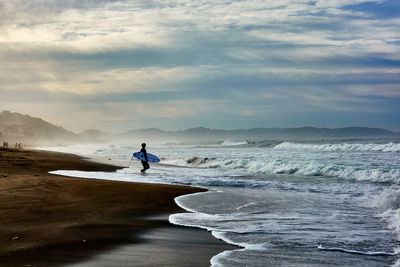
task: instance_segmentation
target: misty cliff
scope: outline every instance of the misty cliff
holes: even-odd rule
[[[69,143],[77,141],[77,135],[64,129],[63,127],[56,126],[41,119],[18,113],[15,113],[7,111],[2,111],[0,114],[0,138],[4,141],[8,141],[11,145],[12,143],[35,144],[54,144],[57,142]]]

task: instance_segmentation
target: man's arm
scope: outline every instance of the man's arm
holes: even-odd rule
[[[143,154],[144,152],[144,156],[146,160],[146,162],[148,162],[147,153],[146,149],[144,149]]]

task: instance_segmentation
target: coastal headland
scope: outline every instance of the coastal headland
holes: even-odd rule
[[[49,174],[53,170],[115,171],[120,167],[92,162],[75,155],[44,151],[1,149],[0,154],[0,264],[18,266],[28,265],[39,266],[54,266],[92,261],[104,254],[113,255],[105,261],[98,260],[100,264],[106,265],[133,266],[142,265],[209,266],[209,261],[212,256],[233,247],[213,238],[207,231],[171,225],[166,218],[169,213],[185,212],[174,203],[174,198],[180,195],[204,191],[202,189],[179,186],[133,183],[86,179],[70,178]],[[124,246],[129,248],[130,252],[124,251],[124,256],[120,257],[112,252]]]

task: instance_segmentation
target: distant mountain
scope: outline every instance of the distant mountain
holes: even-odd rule
[[[58,142],[76,142],[78,138],[76,134],[68,131],[61,127],[56,126],[41,119],[18,113],[14,113],[7,111],[2,111],[0,114],[0,131],[2,140],[10,143],[10,144],[18,142],[18,143],[31,144],[48,144]]]
[[[110,139],[112,136],[110,134],[102,132],[102,131],[94,129],[87,129],[89,130],[84,130],[83,132],[79,134],[79,136],[82,141],[93,142],[104,142],[110,140]]]
[[[76,134],[38,118],[6,111],[0,112],[0,141],[7,141],[11,144],[15,142],[29,144],[46,144],[53,145],[84,142],[101,142],[105,143],[114,142],[121,142],[129,144],[144,142],[189,142],[193,143],[208,142],[220,142],[225,140],[240,141],[248,140],[252,141],[273,140],[281,141],[286,140],[317,140],[344,139],[383,138],[400,137],[400,133],[396,133],[382,128],[354,127],[340,128],[320,128],[310,127],[288,128],[260,128],[229,130],[213,129],[202,127],[176,131],[164,131],[160,129],[154,128],[132,130],[121,134],[108,134],[94,129],[86,130],[79,134]]]
[[[336,128],[331,129],[327,128],[304,127],[294,128],[260,128],[246,129],[228,130],[212,129],[201,127],[174,132],[168,131],[163,131],[159,129],[142,129],[129,131],[121,136],[124,138],[128,138],[131,140],[171,141],[184,142],[200,142],[209,141],[207,142],[226,140],[249,140],[253,141],[268,140],[309,140],[355,138],[376,138],[400,136],[400,134],[384,129],[378,128],[358,127]]]
[[[327,128],[303,127],[297,128],[262,128],[242,130],[237,130],[230,132],[234,135],[243,138],[247,137],[259,140],[260,139],[293,140],[313,140],[327,138],[325,139],[346,138],[373,138],[393,136],[398,136],[399,134],[391,131],[379,128],[358,127],[336,128],[331,129]]]

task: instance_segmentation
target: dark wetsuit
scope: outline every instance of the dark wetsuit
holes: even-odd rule
[[[143,148],[139,151],[144,153],[144,158],[145,156],[146,161],[141,161],[141,162],[143,166],[142,172],[144,172],[148,169],[150,168],[149,164],[147,160],[148,160],[147,158],[147,154],[146,149]]]

